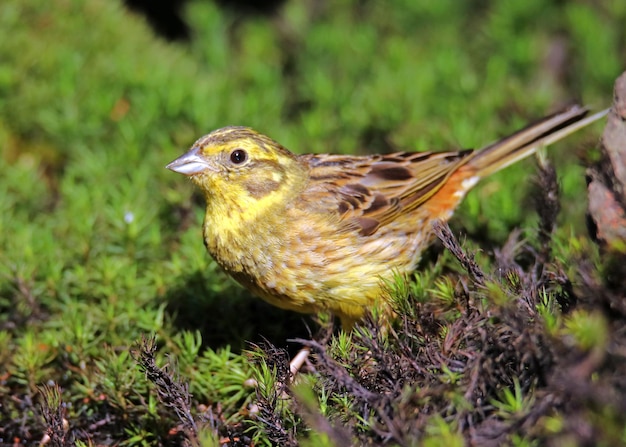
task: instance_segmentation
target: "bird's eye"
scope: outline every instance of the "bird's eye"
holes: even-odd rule
[[[241,164],[245,162],[247,160],[248,156],[246,151],[242,149],[235,149],[230,155],[230,161],[234,164]]]

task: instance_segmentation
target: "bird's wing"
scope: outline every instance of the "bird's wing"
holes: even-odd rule
[[[436,193],[454,171],[465,162],[467,157],[472,151],[433,153],[430,152],[410,153],[401,152],[387,155],[357,156],[333,155],[305,155],[301,156],[310,167],[310,182],[305,194],[311,194],[306,201],[317,207],[336,212],[344,224],[351,228],[355,228],[364,236],[373,234],[382,226],[392,221],[401,214],[414,210]]]

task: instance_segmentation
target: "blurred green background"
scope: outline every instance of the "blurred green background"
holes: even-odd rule
[[[71,427],[89,433],[88,427],[109,413],[133,422],[115,436],[127,445],[139,445],[147,439],[159,439],[158,409],[146,403],[147,384],[127,352],[142,334],[157,333],[162,352],[177,355],[182,376],[190,380],[194,399],[211,406],[219,401],[232,416],[246,399],[240,384],[249,372],[246,359],[234,353],[265,336],[284,346],[288,337],[308,334],[301,316],[276,311],[243,292],[216,269],[201,242],[202,203],[189,182],[163,168],[202,135],[224,125],[247,125],[269,135],[295,152],[371,153],[398,150],[437,150],[479,147],[575,100],[597,109],[611,105],[613,81],[624,68],[626,59],[626,4],[623,0],[408,1],[287,1],[271,14],[246,13],[208,1],[190,0],[181,11],[189,26],[189,39],[171,42],[155,33],[143,16],[111,0],[5,0],[0,3],[0,397],[0,438],[35,436],[44,430],[37,406],[39,385],[54,382],[62,386]],[[471,194],[453,221],[455,228],[491,242],[502,242],[513,227],[526,225],[534,217],[528,211],[532,161],[486,181]],[[584,151],[597,142],[601,125],[551,149],[564,191],[560,231],[584,235]]]

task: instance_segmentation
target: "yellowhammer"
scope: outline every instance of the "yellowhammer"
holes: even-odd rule
[[[463,197],[480,179],[532,154],[538,148],[556,141],[603,116],[605,111],[586,118],[587,109],[575,106],[548,117],[478,151],[433,152],[359,156],[306,154],[295,155],[273,140],[247,127],[228,127],[216,130],[198,140],[187,153],[170,163],[167,168],[190,177],[206,196],[206,211],[203,231],[206,248],[223,269],[245,287],[275,306],[300,312],[330,311],[341,318],[344,327],[351,327],[384,293],[384,284],[396,273],[405,274],[414,270],[423,250],[434,238],[432,226],[435,220],[447,221]]]

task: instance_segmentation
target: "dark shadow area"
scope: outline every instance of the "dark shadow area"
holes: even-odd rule
[[[0,289],[0,331],[4,331],[11,332],[40,323],[48,319],[50,315],[49,309],[42,304],[35,291],[31,282],[16,275],[13,279],[11,286]]]
[[[292,355],[298,351],[299,346],[287,342],[288,338],[310,338],[309,327],[312,333],[317,330],[315,322],[309,316],[276,308],[240,289],[234,287],[223,294],[211,290],[205,276],[200,272],[195,272],[189,276],[181,287],[172,290],[165,298],[167,305],[166,312],[170,315],[176,327],[180,330],[200,331],[204,344],[214,349],[228,345],[236,352],[249,348],[251,344],[257,344],[267,341],[278,347],[286,347]],[[225,277],[223,281],[231,281]]]
[[[381,153],[393,153],[401,149],[394,147],[391,141],[391,135],[393,130],[391,126],[388,127],[383,125],[372,123],[361,132],[357,146],[362,153],[374,154]]]
[[[215,3],[221,7],[234,13],[239,16],[245,17],[246,16],[270,16],[276,13],[281,6],[285,3],[285,0],[265,0],[261,1],[247,0],[215,0]]]
[[[170,41],[189,41],[191,37],[191,31],[185,19],[185,10],[186,0],[124,0],[125,5],[131,10],[146,17],[146,18],[156,34]],[[285,0],[267,0],[263,1],[243,0],[214,0],[220,7],[231,12],[236,18],[243,18],[251,16],[272,16],[283,4]]]
[[[189,27],[183,17],[186,0],[124,0],[125,5],[134,12],[144,15],[152,27],[156,34],[170,41],[188,41],[191,35]]]

